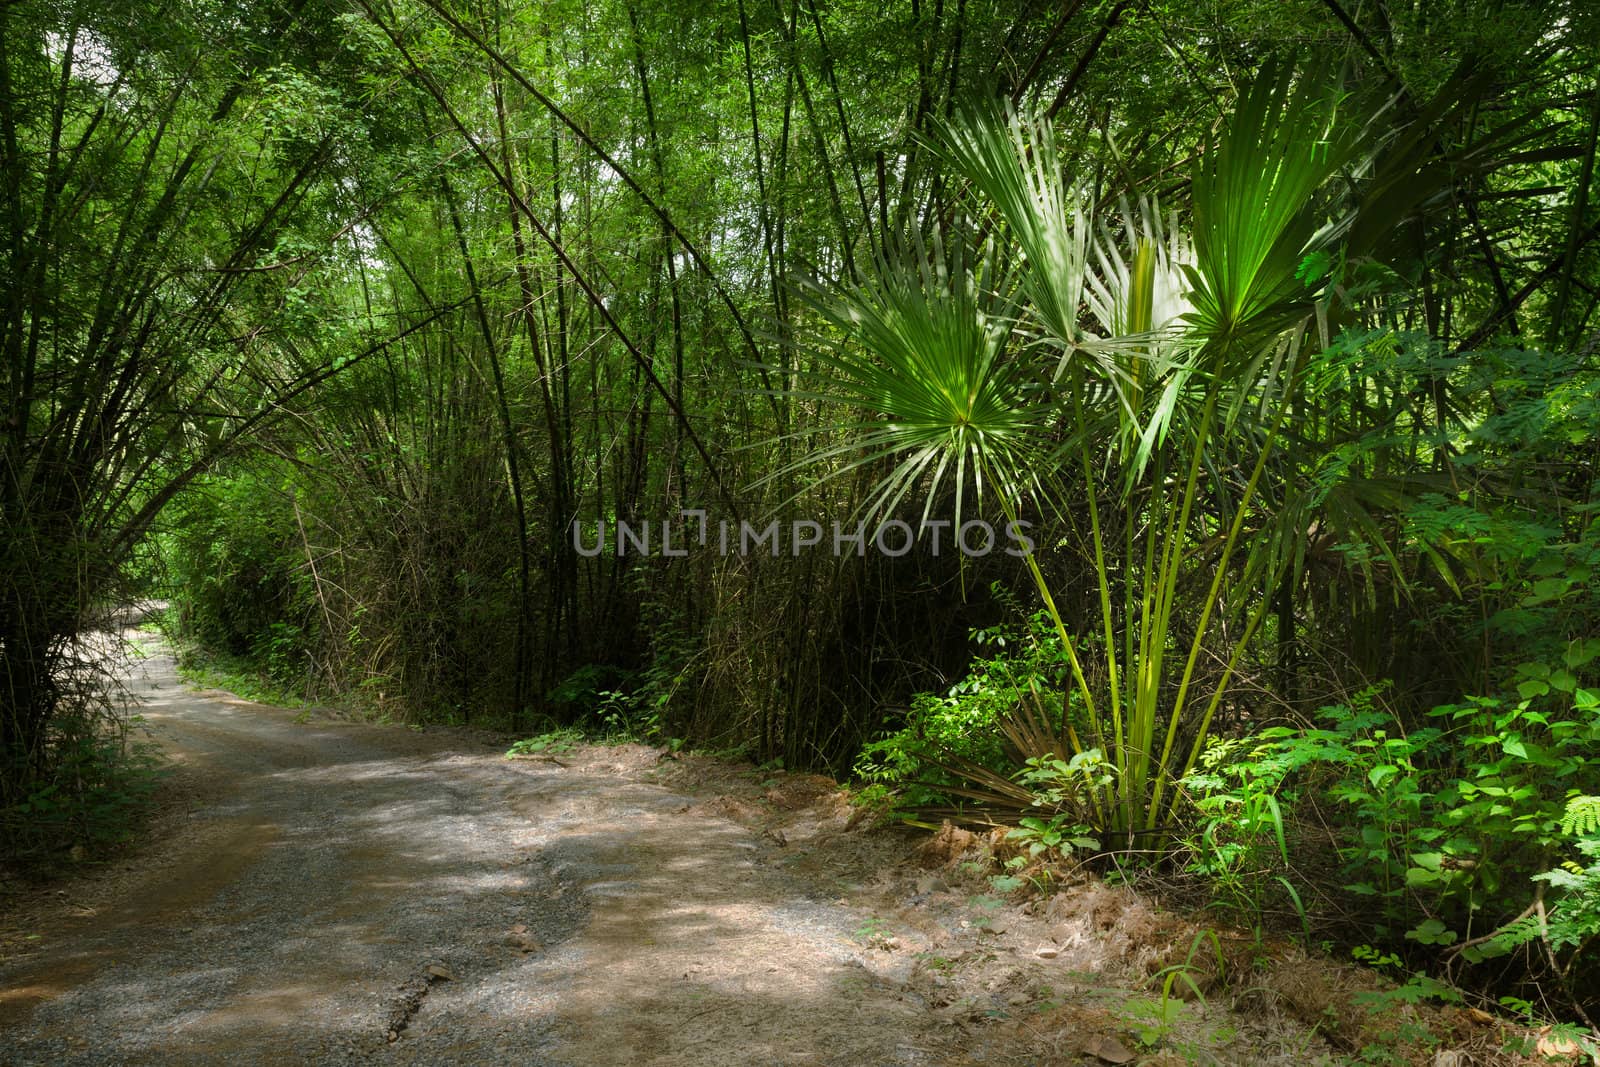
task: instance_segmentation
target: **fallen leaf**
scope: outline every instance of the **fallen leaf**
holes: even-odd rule
[[[1134,1058],[1134,1054],[1119,1041],[1114,1038],[1102,1036],[1093,1040],[1086,1051],[1104,1062],[1114,1064],[1123,1064],[1131,1062]]]

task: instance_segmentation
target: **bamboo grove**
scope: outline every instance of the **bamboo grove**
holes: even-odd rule
[[[526,732],[583,722],[846,774],[866,746],[912,723],[917,694],[947,691],[969,672],[973,634],[1015,627],[1052,661],[993,716],[988,761],[954,743],[928,757],[956,807],[1036,806],[1048,767],[1055,811],[1134,845],[1180,834],[1214,747],[1270,723],[1298,723],[1374,684],[1413,727],[1446,702],[1545,685],[1580,705],[1596,611],[1594,505],[1600,18],[1583,3],[1164,2],[637,0],[207,0],[16,3],[0,5],[0,270],[0,799],[8,848],[42,849],[28,805],[105,762],[117,725],[76,636],[114,604],[161,594],[185,640],[298,694],[416,722],[477,722]],[[605,531],[662,523],[686,537],[701,524],[1023,523],[1034,553],[837,548],[627,553]]]

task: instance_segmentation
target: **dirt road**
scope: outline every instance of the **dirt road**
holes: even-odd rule
[[[74,883],[59,899],[18,916],[0,936],[0,1064],[345,1063],[618,1065],[1055,1063],[1116,1062],[1093,1054],[1117,1017],[1092,971],[1118,936],[1057,928],[1046,959],[1031,928],[1009,934],[990,903],[918,870],[884,874],[884,851],[908,850],[905,840],[846,832],[843,806],[817,778],[758,782],[759,773],[665,761],[644,747],[589,748],[555,762],[509,762],[483,739],[315,719],[184,686],[164,649],[156,647],[134,665],[132,683],[154,736],[177,767],[176,796],[152,843],[121,868]],[[1253,1059],[1301,1063],[1317,1041],[1277,1031],[1251,1042]],[[1217,1030],[1220,1062],[1240,1062],[1221,1049],[1247,1029],[1236,1017]],[[1209,1025],[1197,1014],[1195,1049],[1211,1043]],[[746,788],[719,790],[716,773]]]

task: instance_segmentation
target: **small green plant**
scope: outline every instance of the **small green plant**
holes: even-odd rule
[[[1192,999],[1203,1007],[1207,1003],[1202,982],[1208,979],[1222,981],[1227,971],[1219,937],[1213,931],[1203,930],[1196,934],[1183,961],[1161,969],[1151,976],[1159,991],[1158,997],[1131,997],[1121,1002],[1115,1013],[1130,1027],[1136,1041],[1144,1048],[1152,1051],[1169,1044],[1177,1024],[1185,1015],[1188,1000]],[[1218,1027],[1207,1033],[1201,1044],[1181,1043],[1174,1048],[1187,1062],[1214,1062],[1213,1052],[1233,1039],[1236,1033],[1230,1028]]]
[[[971,925],[981,930],[987,930],[991,928],[998,917],[998,912],[1004,905],[1005,900],[984,894],[975,894],[969,898],[968,904],[977,912],[970,921]]]
[[[552,756],[571,753],[583,739],[581,732],[569,727],[555,730],[515,742],[506,752],[505,757],[509,759],[518,757],[543,754]]]
[[[1461,994],[1450,985],[1423,974],[1410,974],[1406,981],[1389,990],[1374,992],[1361,992],[1353,995],[1352,1001],[1375,1013],[1397,1004],[1415,1005],[1430,1000],[1448,1004],[1460,1004],[1463,999]]]
[[[852,792],[850,796],[850,804],[860,813],[860,818],[870,821],[871,825],[878,826],[896,822],[903,822],[914,817],[903,805],[901,794],[885,783],[870,783]]]
[[[1176,1024],[1184,1014],[1187,1006],[1183,1000],[1172,995],[1171,980],[1164,982],[1160,997],[1130,997],[1123,1001],[1115,1013],[1130,1029],[1134,1038],[1142,1048],[1151,1051],[1161,1048],[1172,1034]]]
[[[1011,894],[1027,883],[1025,879],[1014,875],[1004,874],[994,874],[989,877],[989,885],[992,891],[1003,896]]]
[[[1182,782],[1192,803],[1191,826],[1185,838],[1186,870],[1208,881],[1215,905],[1229,916],[1253,928],[1260,939],[1262,917],[1270,899],[1282,891],[1299,915],[1307,938],[1310,924],[1298,892],[1287,876],[1290,864],[1283,812],[1278,796],[1290,771],[1297,765],[1272,742],[1253,738],[1228,739],[1213,739],[1201,756],[1201,769]]]
[[[665,745],[675,752],[685,743],[681,737],[674,737],[673,703],[692,681],[700,639],[666,608],[649,601],[640,609],[651,633],[650,660],[643,668],[633,669],[594,663],[579,666],[546,693],[546,700],[558,709],[558,719],[581,728],[586,735],[606,743],[636,742]]]
[[[1402,965],[1403,961],[1398,955],[1384,951],[1367,944],[1361,944],[1351,947],[1351,956],[1357,962],[1377,970],[1383,971],[1398,968]]]
[[[1039,858],[1030,853],[1011,857],[1002,863],[1006,874],[990,876],[990,885],[998,892],[1010,893],[1024,885],[1030,886],[1033,891],[1041,895],[1048,895],[1055,884],[1051,866],[1046,863],[1039,862]]]
[[[1203,1004],[1205,999],[1199,980],[1206,972],[1197,965],[1196,960],[1204,943],[1209,941],[1212,950],[1210,962],[1214,964],[1214,974],[1210,976],[1219,983],[1226,978],[1227,967],[1220,940],[1213,930],[1201,930],[1194,938],[1184,960],[1180,963],[1170,965],[1157,971],[1153,978],[1160,981],[1163,1000],[1169,1000],[1180,985]]]
[[[631,696],[623,690],[606,690],[597,693],[595,715],[601,727],[601,736],[608,741],[621,741],[644,737],[649,726],[641,720]]]
[[[1110,786],[1115,776],[1115,769],[1096,747],[1075,754],[1066,760],[1052,755],[1027,757],[1017,779],[1033,793],[1033,806],[1052,810],[1075,813],[1083,822],[1091,815],[1091,795]]]
[[[1429,1001],[1453,1005],[1461,1004],[1463,997],[1453,987],[1423,974],[1410,974],[1405,981],[1388,990],[1359,992],[1352,995],[1351,1002],[1364,1009],[1370,1020],[1363,1034],[1372,1039],[1361,1048],[1356,1062],[1378,1066],[1416,1062],[1417,1051],[1430,1051],[1439,1047],[1440,1039],[1424,1022],[1418,1021],[1412,1009],[1417,1005]],[[1386,967],[1398,967],[1398,957],[1379,955]]]
[[[1508,1012],[1516,1017],[1525,1024],[1531,1024],[1539,1017],[1536,1007],[1531,1001],[1511,995],[1503,995],[1498,998],[1497,1003]]]
[[[1034,816],[1024,816],[1019,821],[1019,825],[1006,834],[1007,840],[1019,843],[1031,856],[1070,855],[1075,852],[1097,850],[1100,846],[1097,838],[1090,836],[1090,828],[1082,824],[1069,822],[1067,816],[1057,815],[1047,819]]]
[[[894,947],[895,939],[888,924],[878,917],[872,916],[863,921],[853,934],[854,939],[871,948],[888,950]]]

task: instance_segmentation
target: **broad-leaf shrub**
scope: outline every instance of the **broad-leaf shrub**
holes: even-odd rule
[[[1026,774],[1028,758],[1060,754],[1011,750],[1003,724],[1023,707],[1034,709],[1058,737],[1062,731],[1063,695],[1068,666],[1057,633],[1042,612],[1031,620],[1030,632],[1025,635],[1005,625],[974,631],[971,638],[986,653],[974,659],[967,675],[943,694],[925,693],[915,695],[900,727],[863,747],[853,769],[856,779],[899,791],[901,804],[914,809],[956,803],[963,778],[947,768],[952,759],[986,769],[999,776]]]
[[[44,741],[52,748],[47,774],[32,774],[32,787],[14,802],[0,805],[0,857],[43,869],[70,852],[73,857],[101,852],[128,839],[144,814],[163,771],[155,746],[135,736],[140,719],[126,715],[102,674],[92,664],[80,666],[71,676],[75,684],[65,695]]]
[[[1563,970],[1570,973],[1572,966],[1600,936],[1600,797],[1583,795],[1570,799],[1560,828],[1571,837],[1569,857],[1553,868],[1533,877],[1555,891],[1543,912],[1537,905],[1546,903],[1541,893],[1534,907],[1496,932],[1490,939],[1467,950],[1472,961],[1503,955],[1529,943],[1543,941],[1551,951],[1569,957]]]
[[[1334,832],[1344,891],[1370,907],[1363,920],[1385,944],[1422,946],[1473,962],[1506,952],[1556,928],[1527,925],[1537,904],[1562,917],[1559,947],[1574,948],[1600,932],[1595,834],[1600,815],[1600,693],[1584,684],[1600,654],[1600,643],[1579,639],[1556,664],[1528,663],[1518,668],[1515,687],[1495,696],[1474,697],[1433,708],[1427,726],[1408,729],[1370,690],[1345,705],[1323,708],[1318,729],[1272,728],[1228,746],[1205,771],[1187,779],[1206,850],[1197,849],[1193,867],[1239,899],[1239,871],[1262,869],[1260,857],[1277,847],[1287,867],[1288,847],[1277,833],[1293,817],[1294,801],[1313,792],[1334,800]],[[1574,849],[1589,862],[1574,862]]]

